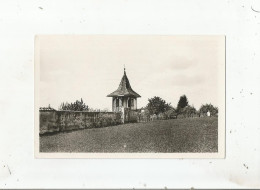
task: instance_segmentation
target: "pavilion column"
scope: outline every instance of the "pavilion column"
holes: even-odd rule
[[[127,102],[128,102],[128,98],[126,96],[124,99],[124,107],[127,108],[128,107]]]
[[[125,107],[125,99],[126,98],[122,97],[122,107]]]
[[[114,112],[114,102],[115,98],[113,96],[112,101],[112,112]]]
[[[134,109],[137,109],[137,98],[134,98]]]
[[[122,107],[122,100],[123,99],[119,98],[119,107]]]
[[[114,105],[116,113],[117,111],[118,113],[119,109],[120,101],[118,97],[116,97],[115,100],[115,104]]]

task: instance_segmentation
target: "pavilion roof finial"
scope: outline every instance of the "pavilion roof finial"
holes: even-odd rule
[[[117,90],[113,92],[106,96],[108,97],[112,97],[125,96],[130,97],[128,96],[139,98],[137,97],[142,97],[132,89],[130,83],[126,74],[125,68],[125,64],[124,66],[124,74],[119,85],[119,86]]]

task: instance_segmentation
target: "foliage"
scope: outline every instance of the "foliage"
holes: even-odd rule
[[[202,115],[206,115],[209,110],[211,116],[217,116],[218,112],[218,107],[216,107],[211,104],[204,104],[206,105],[202,105],[199,110],[199,114]]]
[[[80,101],[78,100],[77,100],[73,103],[66,103],[68,102],[64,103],[64,102],[60,105],[59,110],[63,110],[78,111],[88,111],[89,109],[89,107],[83,102],[82,97]]]
[[[181,108],[182,109],[189,105],[188,103],[188,99],[187,99],[186,95],[182,95],[179,100],[178,104],[177,105],[177,111],[178,113],[181,112]]]
[[[186,117],[190,117],[195,116],[197,112],[194,106],[189,106],[189,105],[185,107],[180,110],[180,113],[184,115]]]
[[[159,113],[163,113],[168,110],[171,109],[171,105],[161,98],[156,96],[152,97],[154,98],[148,99],[148,103],[146,107],[149,112],[150,115],[156,114],[157,116]]]
[[[143,109],[139,110],[138,117],[138,121],[140,122],[144,122],[149,121],[150,115],[149,111],[146,107],[145,109],[141,108]]]
[[[177,114],[176,111],[176,109],[172,108],[168,110],[165,112],[165,114],[167,119],[176,118]]]
[[[115,125],[120,124],[121,120],[121,115],[118,113],[113,114],[101,113],[94,123],[94,127],[98,128],[103,127],[111,126]]]

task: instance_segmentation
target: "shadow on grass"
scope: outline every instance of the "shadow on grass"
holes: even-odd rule
[[[146,123],[158,121],[165,120],[175,120],[178,118],[176,117],[177,118],[162,119],[158,119],[146,121],[138,122],[127,122],[119,124],[110,125],[106,126],[95,126],[87,128],[83,128],[73,129],[60,131],[46,132],[42,134],[39,134],[40,137],[45,136],[51,136],[63,133],[71,133],[75,131],[85,130],[90,129],[95,129],[104,128],[116,126],[121,125],[133,124],[142,123]]]
[[[85,130],[90,129],[95,129],[104,128],[116,126],[121,125],[125,125],[123,124],[113,124],[115,125],[103,126],[95,126],[87,128],[83,128],[73,129],[68,130],[60,131],[46,132],[42,134],[39,134],[40,137],[45,136],[51,136],[63,133],[71,133],[75,131]],[[124,123],[127,124],[129,123]]]

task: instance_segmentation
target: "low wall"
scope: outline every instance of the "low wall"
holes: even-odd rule
[[[147,122],[157,120],[172,119],[177,117],[168,117],[164,114],[154,115],[147,115],[136,110],[131,110],[125,107],[124,114],[124,118],[122,112],[95,112],[73,111],[58,111],[51,109],[41,109],[40,112],[39,122],[40,124],[40,134],[56,132],[67,131],[79,129],[96,128],[116,125],[124,123]]]
[[[40,134],[55,132],[72,130],[89,128],[110,126],[119,124],[122,122],[121,115],[120,113],[108,112],[95,112],[73,111],[67,111],[45,110],[40,110],[40,118],[39,116],[40,122],[39,120],[40,126]]]

